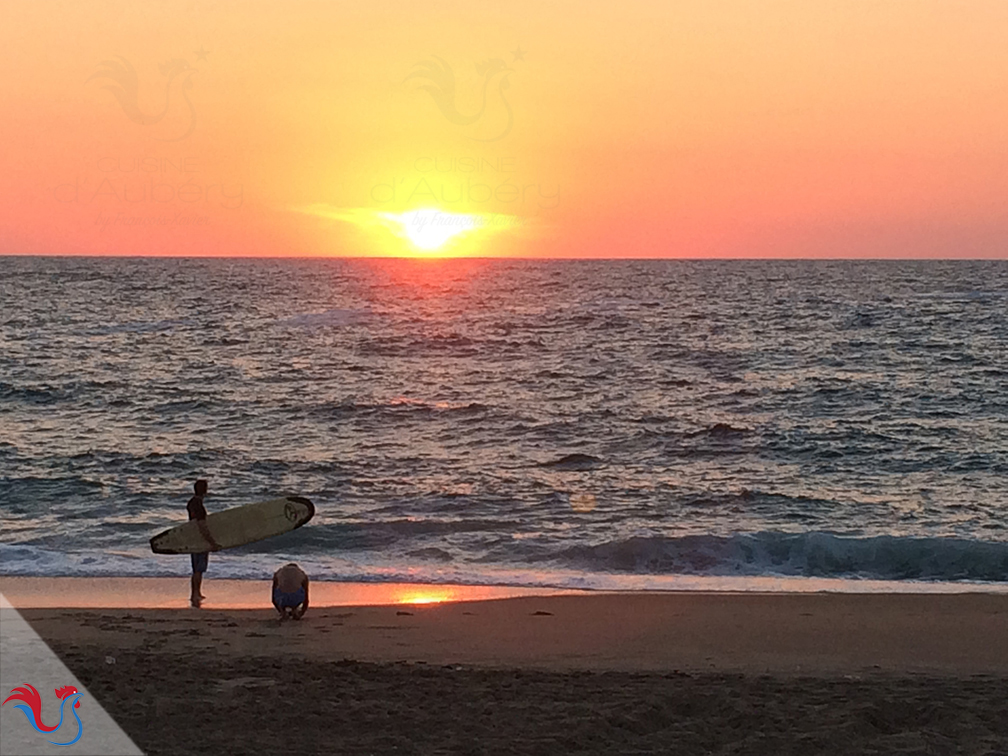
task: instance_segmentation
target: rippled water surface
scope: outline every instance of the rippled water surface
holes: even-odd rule
[[[210,478],[210,511],[288,492],[309,496],[319,508],[313,523],[292,534],[212,557],[210,574],[259,577],[290,556],[329,579],[400,579],[648,587],[648,577],[667,575],[804,575],[904,579],[1008,581],[1008,262],[836,262],[249,260],[0,259],[0,574],[185,574],[188,559],[150,555],[149,536],[181,520],[194,477]]]

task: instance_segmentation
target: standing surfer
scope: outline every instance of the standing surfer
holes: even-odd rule
[[[208,482],[204,479],[198,479],[194,485],[195,495],[188,500],[187,507],[189,520],[196,520],[199,531],[211,546],[211,550],[216,551],[222,548],[212,536],[206,524],[207,512],[204,505],[203,500],[208,490]],[[204,597],[201,592],[202,577],[208,566],[208,552],[191,554],[192,573],[191,582],[191,603],[193,607],[199,608]]]

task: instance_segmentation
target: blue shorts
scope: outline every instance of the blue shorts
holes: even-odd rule
[[[191,559],[192,569],[194,573],[203,573],[207,571],[208,563],[208,552],[196,553],[191,554]]]
[[[305,591],[302,586],[297,591],[288,593],[277,589],[273,591],[273,603],[280,608],[296,608],[305,601]]]

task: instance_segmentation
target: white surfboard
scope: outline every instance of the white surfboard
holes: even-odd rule
[[[222,548],[232,548],[288,532],[302,526],[314,516],[315,508],[312,502],[305,497],[289,496],[263,502],[251,504],[209,514],[205,522],[209,532]],[[149,540],[153,553],[168,554],[202,553],[212,550],[210,544],[200,531],[197,521],[190,521],[160,533]]]

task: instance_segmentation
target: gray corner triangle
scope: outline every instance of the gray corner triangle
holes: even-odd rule
[[[39,693],[41,702],[41,724],[50,727],[60,723],[54,731],[42,733],[33,726],[28,711],[31,707],[23,700],[15,698],[0,706],[0,756],[32,756],[36,754],[63,754],[67,756],[100,754],[112,756],[141,754],[143,753],[0,592],[0,701],[6,700],[16,689],[30,685]],[[75,694],[59,700],[54,690],[70,685],[76,688],[80,705],[74,708]],[[72,742],[68,745],[54,745],[49,742],[59,743]]]

